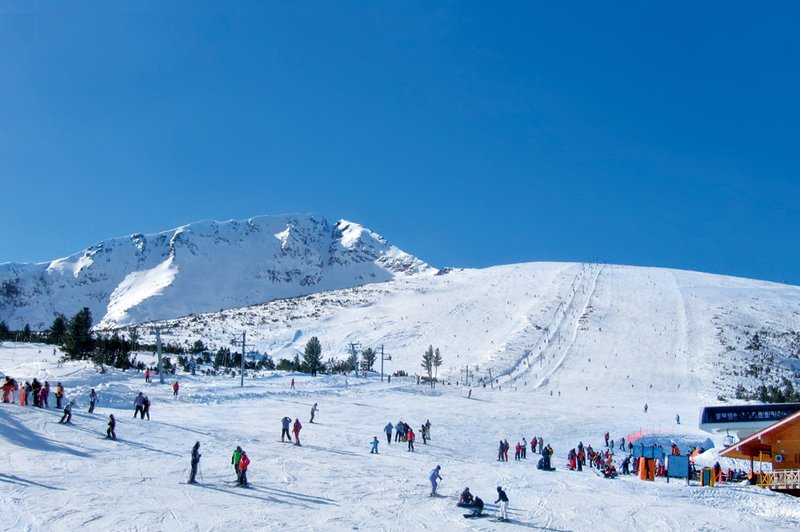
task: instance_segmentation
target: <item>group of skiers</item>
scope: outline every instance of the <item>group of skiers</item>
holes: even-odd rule
[[[415,452],[414,444],[417,438],[416,434],[410,425],[401,420],[394,426],[390,420],[384,428],[387,439],[387,444],[392,444],[392,433],[394,430],[395,436],[394,441],[397,443],[407,443],[407,451],[411,452]],[[427,440],[430,439],[430,431],[431,423],[429,419],[422,424],[419,432],[423,440],[423,444],[427,444]],[[377,453],[377,435],[373,440],[371,453]]]
[[[299,418],[295,418],[293,425],[292,423],[292,419],[286,415],[281,421],[282,427],[281,438],[281,442],[284,442],[284,437],[288,437],[288,442],[291,443],[292,442],[292,438],[289,433],[290,427],[295,437],[294,445],[301,446],[300,442],[299,433],[302,428],[302,424],[300,423]]]
[[[143,421],[146,415],[149,421],[150,419],[149,411],[151,404],[149,398],[142,393],[144,392],[139,392],[134,401],[134,420],[137,416],[138,413]]]
[[[521,442],[518,441],[514,447],[515,451],[514,458],[516,460],[522,460],[527,458],[527,453],[528,443],[527,439],[523,437]],[[508,456],[511,446],[507,439],[504,440],[500,439],[498,447],[498,454],[497,461],[508,461]],[[530,442],[530,448],[532,453],[536,453],[538,448],[540,453],[544,455],[543,451],[546,449],[542,438],[534,436]]]
[[[470,514],[464,514],[464,518],[474,518],[483,516],[484,502],[479,496],[473,496],[468,487],[466,487],[460,496],[457,506],[465,508],[470,508],[474,511]],[[494,504],[499,504],[500,514],[497,521],[508,521],[508,509],[509,499],[504,489],[500,485],[497,488],[498,497]]]
[[[31,404],[35,407],[45,408],[49,408],[49,397],[51,392],[51,388],[48,381],[44,381],[43,385],[36,377],[31,381],[26,381],[21,387],[13,377],[6,376],[2,388],[2,399],[3,403],[16,403],[17,393],[19,396],[19,406],[25,406]],[[65,395],[64,388],[59,381],[55,393],[57,403],[56,408],[61,408],[62,401]]]

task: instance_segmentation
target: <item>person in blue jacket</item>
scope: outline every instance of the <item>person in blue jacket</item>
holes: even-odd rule
[[[378,451],[378,447],[379,441],[376,435],[374,438],[372,442],[372,447],[370,453],[371,454],[379,454]]]
[[[404,426],[404,425],[401,420],[395,427],[396,432],[395,441],[399,443],[404,436],[405,431]]]
[[[385,427],[384,429],[387,436],[387,444],[391,444],[392,431],[394,427],[392,423],[390,421]]]
[[[437,465],[431,472],[429,478],[432,487],[431,496],[435,496],[437,495],[436,491],[438,486],[437,480],[442,480],[440,473],[441,466]]]

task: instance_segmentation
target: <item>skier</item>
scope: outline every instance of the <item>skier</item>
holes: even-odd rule
[[[522,459],[526,459],[527,444],[527,440],[523,437],[522,441],[521,456]]]
[[[197,473],[199,463],[201,455],[199,451],[200,444],[198,440],[194,445],[192,449],[191,456],[191,468],[190,477],[188,483],[191,484],[195,484],[196,482],[195,478]]]
[[[91,391],[89,395],[90,404],[89,408],[88,413],[93,413],[96,404],[97,398],[97,394],[94,389],[91,389]]]
[[[237,484],[240,484],[241,480],[239,469],[239,465],[242,454],[242,449],[238,445],[233,453],[231,462],[237,477]]]
[[[390,421],[384,428],[385,432],[387,436],[387,444],[391,444],[393,425]]]
[[[370,454],[378,454],[378,446],[379,442],[377,436],[374,436],[374,438],[372,442],[372,447],[371,449]]]
[[[293,377],[291,380],[290,386],[290,390],[295,390],[295,380]]]
[[[518,441],[517,444],[515,446],[515,460],[521,460],[521,445]]]
[[[71,413],[72,409],[73,401],[69,401],[66,405],[63,410],[64,413],[59,423],[63,424],[67,424],[71,422],[71,418],[72,414]]]
[[[61,403],[64,396],[64,389],[61,382],[59,382],[56,389],[55,394],[57,402],[57,409],[61,409],[62,406]]]
[[[510,445],[507,439],[505,439],[504,444],[504,452],[503,450],[504,461],[508,462],[508,453],[510,449]]]
[[[239,464],[239,479],[238,486],[247,486],[248,484],[246,473],[250,462],[249,458],[247,456],[246,451],[242,450],[240,459]]]
[[[497,461],[504,461],[503,457],[504,453],[505,447],[503,440],[501,439],[499,443],[498,452],[498,457]]]
[[[676,414],[676,424],[680,424],[680,418],[679,414]]]
[[[284,434],[288,439],[290,443],[292,439],[289,433],[289,430],[291,422],[291,418],[285,416],[281,421],[282,425],[281,442],[284,442]]]
[[[44,385],[41,390],[40,407],[49,408],[48,397],[49,399],[50,389],[49,382],[45,381]]]
[[[317,403],[314,403],[313,407],[311,409],[311,414],[310,423],[313,423],[314,421],[315,413],[316,413],[318,409],[317,407]]]
[[[608,447],[609,445],[609,437],[610,437],[608,432],[606,432],[604,436],[605,442],[605,446]]]
[[[34,407],[41,407],[40,399],[41,399],[40,395],[41,389],[41,383],[35,378],[34,378],[30,389]]]
[[[432,488],[431,495],[432,497],[437,495],[436,491],[438,486],[437,480],[442,480],[440,473],[441,466],[437,465],[431,472],[429,476],[429,479],[431,483]]]
[[[505,492],[499,485],[497,488],[498,495],[498,499],[494,502],[496,503],[500,502],[500,514],[499,521],[508,521],[507,511],[509,500]]]
[[[134,419],[139,415],[141,416],[141,419],[144,419],[144,397],[142,392],[140,392],[135,399],[134,406],[135,404],[135,408]]]
[[[647,403],[645,403],[644,408],[644,413],[646,414],[648,410],[648,406]]]
[[[28,396],[31,391],[31,385],[29,381],[26,381],[24,385],[23,385],[21,389],[20,402],[20,406],[25,406],[28,402]]]
[[[143,419],[146,414],[148,420],[150,420],[149,411],[150,406],[151,404],[149,398],[146,396],[144,396],[143,401],[143,410],[142,417]]]
[[[429,419],[427,420],[426,421],[425,426],[427,437],[427,439],[431,439],[430,435],[430,431],[431,423]]]
[[[415,452],[414,446],[415,434],[414,434],[412,429],[409,428],[406,435],[408,446],[407,451]]]
[[[178,394],[180,386],[178,381],[177,382],[177,379],[173,385],[173,396],[177,398]]]
[[[402,420],[397,423],[395,427],[396,431],[395,440],[396,442],[400,442],[402,438],[404,441],[404,425],[402,421]]]
[[[422,424],[421,431],[421,432],[423,440],[423,444],[427,444],[427,431],[424,424],[423,426]]]
[[[146,368],[145,373],[145,382],[148,383],[150,382],[150,369],[148,368]]]
[[[301,444],[300,445],[299,433],[302,428],[302,426],[300,422],[299,423],[299,418],[296,418],[293,427],[293,432],[295,436],[295,445],[300,446]]]
[[[107,433],[107,439],[116,440],[116,435],[115,430],[116,422],[113,414],[110,414],[109,419]]]

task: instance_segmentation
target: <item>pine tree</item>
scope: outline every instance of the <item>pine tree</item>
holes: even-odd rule
[[[362,370],[367,371],[372,371],[377,356],[376,352],[373,348],[369,347],[363,351],[362,356]]]
[[[313,336],[307,343],[305,347],[303,363],[308,369],[312,376],[316,376],[317,371],[322,363],[322,350],[321,345],[317,337]]]
[[[59,345],[63,342],[67,331],[67,320],[63,314],[58,314],[54,320],[53,323],[49,329],[47,339],[48,343]]]
[[[423,355],[422,362],[421,366],[426,372],[428,376],[428,380],[432,382],[433,369],[434,351],[433,347],[434,346],[430,345]]]
[[[443,359],[441,355],[438,346],[435,350],[433,358],[432,363],[435,369],[434,381],[436,381],[438,377],[438,367],[442,365]]]
[[[92,323],[92,317],[89,308],[85,307],[80,311],[70,320],[64,340],[63,348],[69,359],[84,359],[90,356],[94,346],[94,339],[91,331]]]

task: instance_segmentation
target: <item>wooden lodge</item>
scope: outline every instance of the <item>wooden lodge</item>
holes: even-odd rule
[[[750,478],[758,485],[773,490],[800,496],[800,411],[789,416],[766,427],[722,451],[719,456],[750,460]],[[762,468],[764,463],[771,463],[772,471],[764,472]],[[759,471],[754,471],[754,461],[759,461]]]

